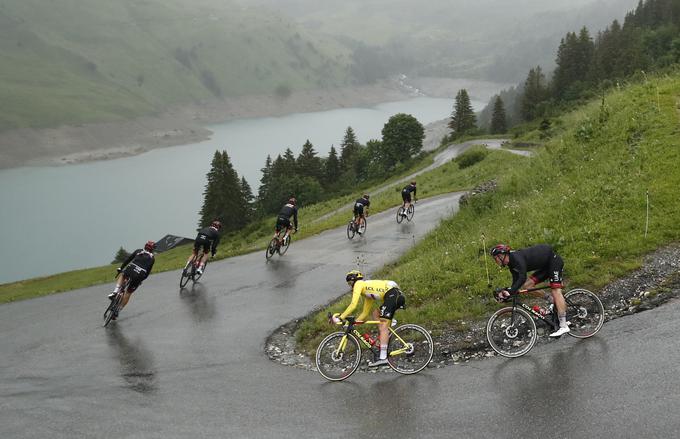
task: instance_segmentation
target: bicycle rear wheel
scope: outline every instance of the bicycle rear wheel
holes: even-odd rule
[[[195,263],[193,265],[191,271],[191,276],[194,283],[196,282],[201,278],[203,273],[204,273],[207,266],[207,260],[206,263],[204,267],[203,268],[203,272],[200,272],[197,269],[199,265]],[[202,255],[200,260],[199,258],[199,262],[202,258]]]
[[[578,338],[587,338],[592,336],[600,330],[604,322],[605,313],[603,305],[600,299],[593,293],[584,289],[574,289],[567,292],[564,296],[567,306],[567,321],[570,322],[570,330],[569,335]]]
[[[277,238],[272,238],[266,250],[265,257],[266,255],[266,260],[269,260],[273,255],[276,251],[278,246],[278,242]]]
[[[291,236],[289,235],[287,235],[284,240],[282,245],[281,245],[278,250],[280,256],[281,255],[285,254],[289,247],[291,240]]]
[[[487,324],[486,332],[488,341],[493,350],[504,357],[513,358],[521,356],[530,351],[536,342],[537,338],[536,325],[532,317],[525,311],[519,308],[505,307],[494,313],[490,318]]]
[[[425,368],[429,363],[433,355],[433,342],[429,333],[423,328],[417,325],[410,324],[400,326],[394,330],[394,334],[390,333],[390,338],[388,344],[388,364],[396,371],[402,374],[413,374],[418,372]]]
[[[406,212],[407,218],[407,219],[409,222],[413,219],[414,213],[414,204],[410,204]]]
[[[336,332],[327,336],[319,345],[316,352],[316,366],[319,373],[328,380],[333,381],[340,381],[349,377],[358,369],[361,359],[361,348],[359,343],[354,336],[340,332]]]
[[[350,220],[347,226],[347,238],[351,240],[355,236],[354,221],[352,220]]]
[[[396,219],[397,223],[399,224],[403,221],[404,217],[403,215],[404,211],[404,210],[403,206],[399,208],[397,212]]]
[[[365,234],[366,229],[367,225],[367,219],[364,217],[362,220],[362,222],[358,229],[358,233],[359,231],[361,235]]]

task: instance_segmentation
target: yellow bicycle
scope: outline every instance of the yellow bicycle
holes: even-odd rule
[[[341,381],[351,376],[358,368],[361,362],[362,352],[362,346],[372,352],[375,360],[377,360],[379,342],[371,337],[368,333],[363,335],[354,327],[361,324],[370,325],[379,325],[379,320],[361,322],[350,316],[343,325],[343,330],[331,334],[323,339],[316,351],[316,363],[317,369],[322,376],[331,381]],[[388,363],[391,368],[402,374],[414,374],[425,368],[429,363],[433,355],[433,341],[428,331],[416,324],[405,324],[395,328],[389,327],[390,334],[388,344]]]

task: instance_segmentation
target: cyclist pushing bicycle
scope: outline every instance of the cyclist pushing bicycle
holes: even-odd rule
[[[220,238],[219,232],[222,226],[221,222],[218,220],[213,220],[208,228],[207,227],[200,229],[194,242],[194,246],[191,257],[188,260],[184,270],[197,258],[200,250],[202,250],[202,255],[196,272],[200,275],[202,274],[209,256],[208,257],[209,252],[212,257],[215,255]]]
[[[356,321],[364,321],[371,311],[374,302],[378,300],[382,302],[381,306],[373,311],[373,319],[380,319],[379,329],[380,355],[378,360],[368,363],[368,367],[376,367],[388,364],[387,357],[388,342],[389,336],[388,327],[397,309],[405,309],[405,298],[397,283],[389,280],[364,280],[364,275],[360,271],[354,270],[346,274],[346,281],[352,288],[352,301],[342,314],[335,313],[332,317],[333,323],[340,324],[358,305],[359,299],[363,296],[364,303],[362,313],[357,317]]]
[[[500,267],[508,267],[512,273],[513,282],[511,286],[499,291],[497,297],[498,301],[505,301],[510,297],[517,294],[520,289],[528,289],[545,280],[549,280],[553,302],[556,307],[559,320],[559,329],[549,335],[552,337],[559,337],[570,332],[566,317],[567,306],[562,293],[562,281],[563,261],[561,257],[553,251],[552,247],[546,244],[541,244],[514,251],[508,245],[498,244],[490,250],[491,256]],[[531,276],[527,276],[528,271],[535,271]]]
[[[119,310],[122,310],[127,304],[132,294],[151,273],[155,260],[154,252],[155,248],[155,241],[148,241],[145,245],[143,249],[138,249],[128,256],[118,269],[117,283],[114,289],[107,297],[113,301],[119,293],[124,282],[128,279],[130,280],[128,287],[123,291],[124,295]],[[113,316],[114,320],[117,316],[117,312]]]

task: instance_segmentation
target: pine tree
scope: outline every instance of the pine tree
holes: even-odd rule
[[[503,102],[500,96],[497,96],[494,103],[493,112],[490,127],[490,133],[495,134],[501,134],[507,132],[507,125],[506,114]]]
[[[200,218],[199,227],[204,227],[208,225],[215,219],[221,220],[223,224],[223,230],[229,231],[238,230],[248,222],[242,207],[246,205],[241,189],[240,181],[236,172],[233,167],[226,151],[220,152],[216,150],[211,164],[211,168],[207,175],[207,181],[204,192],[204,202],[200,212]]]
[[[544,110],[544,106],[548,97],[548,90],[545,77],[541,70],[540,66],[531,69],[524,84],[524,92],[521,101],[521,113],[523,120],[528,121],[532,120],[537,117],[541,116]]]
[[[313,146],[308,139],[303,146],[300,154],[297,159],[297,173],[302,177],[309,177],[321,182],[323,176],[322,160],[317,156]]]
[[[131,254],[127,251],[121,246],[114,256],[114,261],[113,259],[112,264],[117,264],[121,263],[126,260],[129,256]]]
[[[244,207],[244,216],[246,219],[246,223],[248,223],[253,219],[255,212],[255,198],[253,194],[252,190],[245,177],[242,177],[240,187],[242,196],[242,200],[245,202]]]
[[[360,146],[356,138],[354,131],[350,125],[346,130],[344,137],[341,143],[340,156],[340,165],[343,172],[349,171],[354,172]]]
[[[261,168],[262,176],[260,180],[260,186],[258,190],[257,201],[259,210],[263,209],[261,206],[262,200],[266,199],[271,186],[272,172],[272,163],[271,156],[267,155],[265,166]]]
[[[465,133],[476,129],[476,117],[472,108],[469,96],[465,89],[460,89],[456,96],[455,102],[451,117],[448,126],[451,130],[451,138],[459,137]]]
[[[336,185],[339,179],[341,171],[340,166],[340,162],[338,158],[337,152],[333,145],[331,146],[329,154],[324,164],[324,179],[323,183],[325,187],[332,187]]]

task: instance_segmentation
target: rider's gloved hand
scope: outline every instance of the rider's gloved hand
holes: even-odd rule
[[[296,233],[298,232],[298,228],[296,227],[294,230],[295,234]]]
[[[122,272],[122,267],[121,269],[120,267],[116,269],[118,275],[119,274]]]
[[[214,257],[216,252],[214,251],[211,252],[211,257],[215,258]]]
[[[499,302],[504,302],[508,300],[511,296],[511,293],[506,289],[501,289],[497,291],[496,296],[496,300]]]
[[[343,322],[342,318],[340,318],[340,313],[335,313],[331,318],[331,322],[338,325],[341,325]]]

